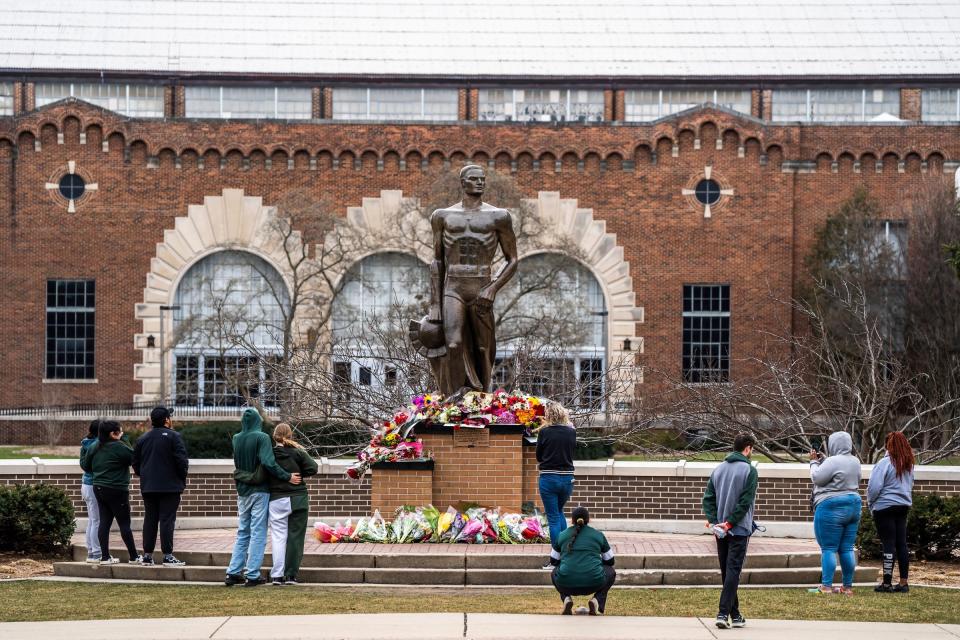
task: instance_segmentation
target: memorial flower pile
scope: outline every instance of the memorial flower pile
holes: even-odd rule
[[[360,518],[355,524],[350,520],[332,526],[318,520],[314,526],[314,535],[318,541],[324,543],[348,542],[385,543],[419,543],[516,544],[549,542],[549,535],[544,516],[537,514],[501,513],[498,509],[471,508],[461,512],[452,507],[441,513],[431,505],[424,507],[404,507],[398,510],[392,522],[385,520],[378,510],[370,518]]]
[[[410,415],[404,411],[398,411],[391,420],[384,421],[381,426],[374,430],[369,444],[357,455],[358,461],[349,467],[346,472],[349,479],[359,480],[370,466],[378,462],[395,462],[403,460],[419,459],[423,457],[423,442],[410,435],[404,435],[401,431],[401,426],[408,422]]]
[[[459,426],[486,426],[490,424],[516,424],[525,426],[532,433],[544,425],[545,400],[519,391],[508,392],[500,389],[492,393],[478,392],[468,392],[457,402],[445,403],[437,396],[428,394],[414,397],[407,412],[419,420],[435,424]]]
[[[417,424],[449,425],[458,428],[462,426],[480,428],[493,424],[506,424],[523,425],[530,435],[544,425],[545,400],[519,391],[508,392],[500,389],[492,393],[468,392],[457,402],[444,402],[440,395],[426,394],[413,397],[410,406],[398,411],[373,432],[369,445],[358,454],[358,461],[346,470],[347,477],[358,482],[370,467],[377,462],[392,462],[424,458],[423,444],[412,435],[412,427]]]

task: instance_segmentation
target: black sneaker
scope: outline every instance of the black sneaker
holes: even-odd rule
[[[300,584],[296,578],[294,577],[287,577],[285,578],[284,579],[284,584],[287,585],[291,585],[295,586]]]
[[[884,583],[883,582],[874,587],[874,591],[880,593],[888,593],[893,591],[892,584]]]
[[[746,622],[745,618],[741,615],[731,616],[731,623],[733,628],[743,628],[746,626]]]
[[[730,621],[728,616],[718,615],[715,622],[717,628],[726,629],[732,628],[732,625]]]
[[[892,587],[892,592],[897,593],[909,593],[909,585],[903,584],[899,584]]]
[[[247,579],[243,586],[246,587],[255,587],[266,583],[268,581],[261,577],[258,577],[254,579]]]
[[[162,565],[166,567],[182,567],[186,565],[185,562],[178,559],[171,554],[163,556]]]
[[[574,602],[571,596],[566,596],[563,601],[563,606],[562,615],[572,615],[573,608]]]
[[[271,584],[274,586],[284,586],[286,580],[282,577],[273,577],[271,580]]]
[[[143,554],[139,563],[144,566],[153,566],[154,562],[152,554]]]
[[[231,574],[227,574],[224,581],[225,585],[229,587],[232,586],[245,583],[245,578],[241,575]]]

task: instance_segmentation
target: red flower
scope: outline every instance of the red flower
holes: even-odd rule
[[[359,470],[355,467],[347,467],[346,473],[349,478],[355,480],[360,478]]]

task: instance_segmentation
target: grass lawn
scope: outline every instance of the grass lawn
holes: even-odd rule
[[[0,446],[0,460],[21,459],[29,459],[35,456],[44,459],[66,459],[79,458],[79,446],[76,447],[78,454],[73,455],[38,453],[33,452],[40,446]]]
[[[239,587],[176,585],[137,585],[35,581],[0,582],[0,621],[35,621],[74,619],[274,615],[409,612],[559,613],[559,600],[553,590],[482,590],[414,588],[385,590],[301,586],[280,588],[264,586],[253,589]],[[960,623],[960,590],[916,588],[906,595],[876,594],[864,586],[854,597],[810,595],[802,589],[741,589],[740,598],[744,614],[749,618],[948,623]],[[613,589],[608,600],[607,615],[710,617],[715,615],[720,589]],[[577,604],[585,604],[585,598],[577,598]]]

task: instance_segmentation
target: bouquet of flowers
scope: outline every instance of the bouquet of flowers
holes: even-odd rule
[[[384,543],[388,541],[388,531],[387,524],[377,509],[372,517],[368,518],[361,518],[358,522],[352,537],[358,542],[365,542]]]
[[[473,391],[466,394],[456,403],[443,403],[435,396],[429,394],[415,397],[406,412],[416,420],[437,424],[484,426],[491,424],[519,424],[525,426],[531,433],[543,426],[545,401],[538,397],[527,394],[521,391],[507,392],[503,388],[491,393]]]
[[[373,430],[369,445],[357,455],[358,461],[346,469],[346,477],[358,482],[372,465],[378,462],[396,462],[401,460],[418,459],[423,457],[423,443],[412,436],[402,434],[402,427],[410,421],[410,415],[404,411],[397,411],[391,420],[384,421],[380,427]]]

